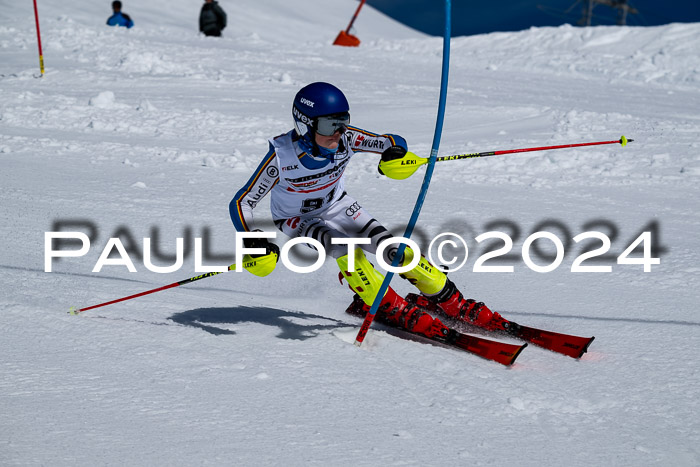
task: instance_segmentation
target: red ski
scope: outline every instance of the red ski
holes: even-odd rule
[[[513,344],[501,342],[462,333],[450,328],[445,328],[446,334],[429,337],[421,333],[413,332],[390,322],[378,314],[377,321],[392,330],[392,334],[401,336],[401,332],[416,336],[416,340],[428,342],[434,341],[448,347],[468,352],[489,360],[508,366],[512,365],[527,344]],[[353,301],[345,311],[349,314],[363,319],[369,308],[356,293]]]
[[[559,353],[578,359],[585,353],[590,345],[593,341],[595,337],[582,337],[538,329],[522,325],[504,318],[498,313],[495,314],[499,316],[501,329],[497,330],[488,330],[487,332],[501,333],[514,338],[520,339],[551,351]],[[435,304],[427,300],[425,297],[414,294],[407,294],[406,300],[414,303],[432,313],[445,315]],[[484,328],[479,327],[478,329],[485,330]]]
[[[435,336],[430,338],[422,334],[412,332],[402,328],[397,327],[383,320],[381,325],[391,328],[392,334],[400,336],[399,332],[394,334],[394,330],[416,336],[418,339],[427,343],[434,341],[449,347],[468,352],[488,360],[496,362],[506,366],[512,365],[523,350],[529,344],[511,344],[462,333],[450,328],[448,336]]]
[[[518,345],[500,342],[461,333],[451,330],[449,335],[445,339],[436,337],[432,339],[477,355],[483,358],[497,362],[507,366],[512,365],[520,354],[527,344]]]
[[[596,337],[582,337],[554,332],[543,330],[521,325],[517,325],[509,335],[520,339],[551,351],[563,354],[577,359],[581,358]]]

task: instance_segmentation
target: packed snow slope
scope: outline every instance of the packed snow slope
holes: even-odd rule
[[[206,240],[205,265],[229,264],[234,250],[228,203],[267,152],[267,138],[291,129],[291,101],[299,87],[316,80],[332,81],[349,96],[353,123],[365,129],[402,134],[417,155],[430,154],[440,83],[441,39],[422,36],[365,7],[356,23],[359,49],[330,46],[358,3],[344,0],[223,1],[230,22],[221,39],[197,36],[198,3],[181,0],[124,3],[136,26],[131,30],[108,28],[109,2],[39,2],[46,74],[40,79],[31,2],[5,2],[0,10],[0,434],[0,465],[521,465],[691,466],[700,464],[700,369],[696,360],[700,347],[700,188],[700,26],[547,28],[453,39],[446,117],[440,155],[628,138],[632,143],[444,162],[437,166],[414,238],[424,247],[439,233],[454,232],[466,240],[470,250],[466,266],[449,276],[466,293],[521,324],[596,338],[588,354],[578,361],[529,346],[511,369],[459,352],[401,338],[376,325],[360,349],[351,344],[360,322],[344,313],[352,293],[337,281],[337,266],[330,258],[315,274],[295,274],[280,264],[267,278],[232,272],[71,317],[69,306],[86,307],[195,276],[194,238]],[[358,154],[346,172],[348,191],[398,236],[404,231],[425,170],[402,182],[378,175],[375,155]],[[536,272],[521,256],[527,236],[542,230],[560,238],[566,254],[552,272]],[[45,231],[78,229],[93,238],[87,255],[53,260],[45,273]],[[499,240],[474,240],[488,231],[502,231],[513,239],[513,248],[483,266],[513,266],[513,272],[474,272],[480,257],[505,245]],[[617,264],[617,257],[644,231],[651,232],[649,254],[661,264]],[[119,264],[92,271],[110,237],[120,237],[137,272]],[[579,255],[603,246],[602,240],[572,240],[590,230],[609,237],[611,247],[582,266],[609,266],[610,272],[571,272]],[[173,264],[178,236],[188,245],[183,267],[163,275],[144,266],[144,237],[153,240],[152,262],[161,267]],[[527,248],[536,267],[553,263],[552,241],[544,239]],[[391,284],[403,294],[414,290],[398,277]],[[258,218],[267,220],[267,200],[257,208]]]

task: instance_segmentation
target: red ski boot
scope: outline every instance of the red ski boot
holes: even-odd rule
[[[432,338],[436,336],[448,337],[449,329],[438,319],[433,317],[414,303],[406,301],[391,288],[389,288],[378,308],[376,318],[380,322]],[[364,317],[371,307],[365,303],[359,295],[355,294],[352,304],[347,308],[346,312],[355,316]]]
[[[415,300],[418,305],[422,306],[430,311],[438,310],[451,317],[485,329],[489,331],[503,331],[514,334],[516,333],[519,326],[518,324],[504,319],[499,313],[491,311],[484,303],[476,301],[472,299],[465,299],[461,292],[458,290],[453,282],[448,279],[445,286],[441,292],[433,296],[416,296]],[[411,300],[411,294],[407,299]]]
[[[414,303],[408,303],[389,286],[377,310],[377,318],[386,323],[430,338],[440,335],[446,337],[450,330],[437,319],[435,319]],[[356,293],[356,298],[347,311],[352,314],[358,314],[364,317],[378,294],[384,278],[365,257],[363,251],[358,248],[353,253],[355,266],[353,270],[349,271],[349,255],[337,259],[340,270],[339,277],[340,282],[346,279],[351,290]]]

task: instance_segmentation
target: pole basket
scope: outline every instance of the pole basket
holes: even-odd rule
[[[340,32],[333,43],[333,45],[340,46],[352,47],[356,47],[360,45],[360,40],[356,36],[349,34],[345,31],[340,31]]]

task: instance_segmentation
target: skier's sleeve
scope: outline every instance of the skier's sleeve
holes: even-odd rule
[[[265,197],[279,181],[279,170],[277,170],[277,157],[274,147],[270,144],[270,149],[246,184],[238,191],[229,204],[229,211],[231,219],[237,231],[242,232],[249,232],[255,229],[253,225],[253,210],[259,201]]]
[[[355,152],[369,152],[381,154],[387,149],[393,146],[399,146],[406,150],[408,149],[407,144],[404,138],[398,135],[390,134],[378,134],[352,126],[348,126],[346,131],[350,148]]]

